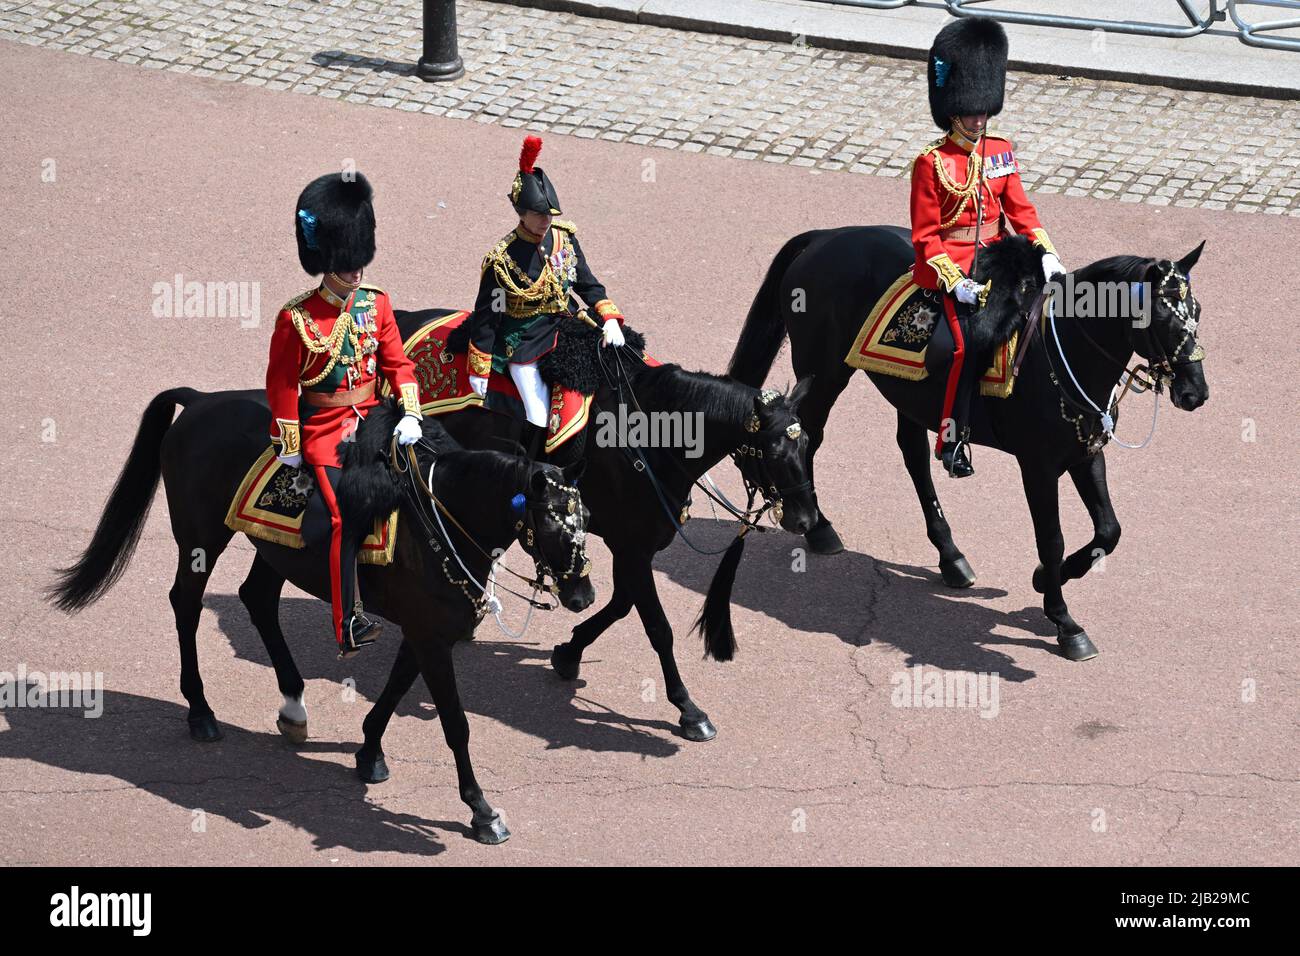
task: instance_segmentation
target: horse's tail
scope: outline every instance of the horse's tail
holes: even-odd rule
[[[157,394],[144,412],[130,453],[105,507],[89,545],[74,564],[56,571],[56,581],[46,589],[46,599],[63,611],[74,612],[91,604],[104,595],[123,574],[138,543],[159,481],[161,468],[160,453],[163,437],[171,424],[177,403],[186,405],[202,394],[191,388],[175,388]]]
[[[734,659],[736,644],[731,618],[731,598],[736,572],[744,550],[745,538],[739,534],[726,551],[709,586],[703,607],[693,627],[704,636],[705,656],[723,662]]]
[[[790,239],[776,255],[752,303],[728,367],[728,374],[736,380],[753,387],[761,386],[774,363],[787,334],[778,299],[781,281],[793,261],[806,247],[814,236],[815,232],[807,232]]]

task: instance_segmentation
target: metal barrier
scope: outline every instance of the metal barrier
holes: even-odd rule
[[[983,17],[1010,23],[1088,30],[1100,29],[1109,32],[1173,38],[1192,37],[1204,32],[1216,22],[1225,18],[1224,11],[1219,9],[1219,0],[1210,0],[1206,16],[1202,17],[1193,7],[1193,0],[1175,0],[1189,21],[1186,27],[1143,21],[1114,20],[989,9],[975,9],[972,4],[989,2],[986,0],[945,0],[946,7],[953,16],[966,17]],[[1267,3],[1273,0],[1258,0]]]
[[[1268,35],[1276,31],[1300,28],[1300,0],[1208,0],[1208,12],[1203,16],[1194,9],[1194,0],[1175,0],[1189,22],[1187,26],[1142,21],[1112,20],[974,7],[991,0],[942,0],[950,15],[958,17],[983,17],[1011,23],[1085,30],[1102,30],[1110,32],[1171,38],[1185,38],[1199,35],[1229,16],[1238,29],[1238,38],[1244,43],[1254,46],[1285,50],[1300,50],[1300,38]],[[1299,15],[1293,18],[1249,23],[1237,12],[1241,6],[1262,6],[1294,11]],[[871,9],[896,9],[913,4],[917,0],[812,0],[820,3]]]
[[[1264,36],[1264,33],[1275,30],[1300,29],[1300,16],[1289,19],[1248,23],[1238,15],[1238,5],[1263,6],[1286,9],[1300,13],[1300,0],[1228,0],[1228,12],[1239,29],[1239,36],[1242,42],[1255,46],[1287,50],[1300,50],[1300,38],[1290,37]]]
[[[873,9],[896,9],[914,3],[916,0],[813,0],[817,2],[831,3],[837,5],[852,6]]]

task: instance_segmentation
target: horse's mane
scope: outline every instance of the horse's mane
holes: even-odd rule
[[[1028,278],[1035,280],[1035,289],[1041,284],[1043,252],[1023,236],[1013,235],[981,249],[976,278],[980,282],[992,281],[989,298],[977,321],[971,324],[969,335],[972,353],[982,361],[998,343],[1007,340],[1023,321],[1023,304],[1017,297],[1023,281]]]
[[[639,403],[671,411],[700,411],[708,418],[727,421],[742,421],[751,413],[757,389],[739,382],[729,377],[701,371],[695,372],[688,371],[675,364],[667,364],[656,367],[646,367],[635,372],[633,384]]]
[[[1076,282],[1119,281],[1126,282],[1141,281],[1146,277],[1147,273],[1157,260],[1152,258],[1129,255],[1119,255],[1103,259],[1077,270],[1074,274]]]
[[[368,529],[376,519],[386,516],[401,504],[402,494],[399,478],[388,465],[392,433],[403,412],[394,398],[373,409],[357,428],[351,441],[346,441],[340,455],[343,468],[336,495],[348,529]],[[446,490],[493,487],[517,481],[520,459],[516,456],[494,451],[468,451],[455,440],[434,416],[425,416],[421,424],[424,439],[432,445],[438,457],[451,459],[438,475]],[[427,469],[428,452],[417,454]]]

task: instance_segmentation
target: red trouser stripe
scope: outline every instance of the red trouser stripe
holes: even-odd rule
[[[953,408],[964,359],[964,340],[956,313],[954,297],[950,294],[941,292],[946,316],[953,339],[953,357],[945,391],[943,407],[935,448],[936,455],[941,454],[945,444],[943,436],[947,425],[951,421]]]
[[[313,468],[318,489],[329,512],[331,525],[329,559],[330,587],[333,623],[336,639],[341,646],[344,615],[341,590],[342,570],[340,566],[342,543],[342,521],[333,489],[323,466],[314,464]]]

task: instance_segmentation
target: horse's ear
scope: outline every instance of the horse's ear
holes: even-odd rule
[[[1205,239],[1198,246],[1177,262],[1178,270],[1185,275],[1189,274],[1198,261],[1205,244]]]
[[[566,483],[572,485],[576,483],[582,477],[585,472],[587,465],[585,457],[577,460],[564,467],[562,470]]]
[[[541,495],[545,493],[547,485],[547,481],[545,472],[543,468],[536,465],[530,467],[529,482],[530,491],[537,495]]]
[[[801,403],[808,395],[811,391],[815,377],[814,375],[809,375],[800,379],[787,397],[787,402],[792,412],[797,414],[798,408]]]

